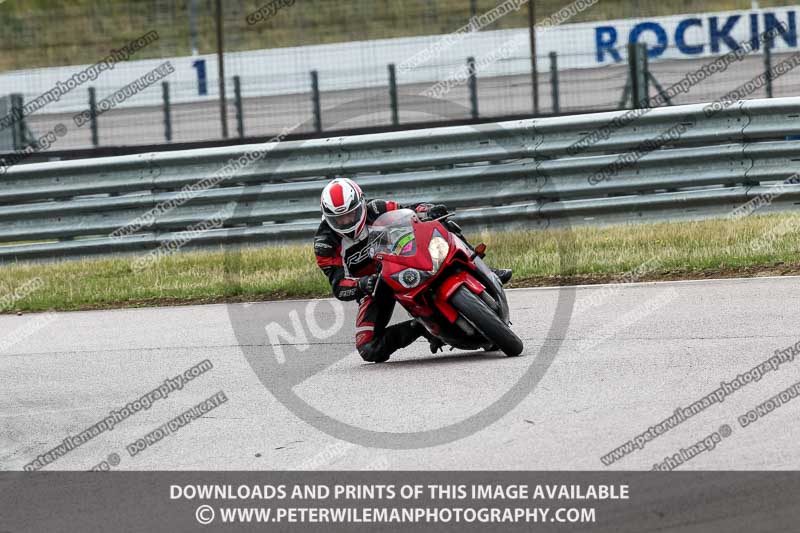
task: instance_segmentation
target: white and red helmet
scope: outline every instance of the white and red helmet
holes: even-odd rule
[[[352,180],[345,178],[336,178],[327,184],[321,195],[321,207],[324,218],[331,228],[341,235],[355,240],[359,237],[366,227],[367,212],[365,199],[361,188]]]

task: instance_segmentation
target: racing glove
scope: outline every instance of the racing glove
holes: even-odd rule
[[[434,205],[430,205],[424,212],[420,213],[422,219],[427,220],[433,220],[439,218],[448,214],[448,210],[446,206],[442,204],[438,204]]]
[[[372,295],[374,292],[379,278],[379,274],[374,274],[365,276],[358,278],[358,286],[362,293],[366,296]]]

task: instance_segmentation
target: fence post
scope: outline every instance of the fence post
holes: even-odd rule
[[[162,88],[163,108],[164,118],[165,138],[167,142],[172,142],[172,134],[171,111],[169,87],[169,83],[165,81],[162,84]]]
[[[12,145],[14,150],[21,150],[25,148],[32,139],[28,139],[26,133],[26,126],[23,108],[24,106],[24,98],[22,94],[16,93],[10,94],[10,115],[14,121],[11,128]]]
[[[318,77],[318,73],[315,69],[311,71],[312,96],[313,114],[314,118],[315,130],[318,133],[322,132],[321,110]]]
[[[667,105],[672,106],[673,104],[671,99],[668,94],[661,85],[652,73],[648,71],[648,80],[653,83],[656,90],[662,98],[666,101]]]
[[[399,126],[398,98],[397,89],[396,71],[394,63],[388,64],[389,84],[389,89],[392,125]]]
[[[645,43],[629,43],[628,48],[629,72],[631,84],[632,108],[637,109],[649,107],[649,98],[647,68],[647,49]]]
[[[764,66],[766,82],[765,88],[766,90],[766,98],[773,98],[773,77],[771,72],[772,64],[771,50],[772,48],[772,39],[768,38],[764,45]]]
[[[241,93],[241,85],[240,76],[236,75],[233,79],[234,83],[234,101],[236,113],[237,130],[239,138],[244,138],[244,130],[243,107]]]
[[[96,97],[96,92],[94,87],[88,87],[89,95],[89,102],[90,124],[92,143],[96,148],[99,144],[97,112]]]
[[[471,115],[473,119],[478,119],[479,115],[478,108],[477,79],[475,61],[474,57],[469,57],[467,60],[469,75],[468,81],[471,109]]]
[[[16,128],[4,128],[0,127],[0,153],[11,152],[17,149],[16,144],[15,134],[14,132]],[[0,117],[11,117],[12,120],[16,120],[17,115],[13,112],[12,95],[5,96],[0,96]],[[4,161],[0,159],[0,165],[4,165]]]
[[[555,51],[551,51],[549,54],[550,60],[550,64],[552,109],[554,114],[560,114],[559,89],[559,84],[557,62],[557,55]]]
[[[532,98],[533,102],[533,116],[539,116],[539,104],[538,75],[537,56],[536,29],[535,21],[536,17],[535,11],[536,5],[535,0],[528,1],[528,28],[530,47],[531,73]]]

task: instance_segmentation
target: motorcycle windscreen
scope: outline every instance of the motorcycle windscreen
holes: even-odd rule
[[[411,219],[414,215],[413,211],[405,209],[385,213],[375,221],[370,229],[370,235],[374,251],[403,256],[409,256],[416,254],[416,241]]]

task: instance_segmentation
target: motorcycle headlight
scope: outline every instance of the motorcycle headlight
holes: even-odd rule
[[[396,279],[402,286],[408,289],[414,288],[419,285],[422,280],[422,276],[420,271],[416,269],[412,268],[408,268],[391,277]]]
[[[428,247],[428,252],[431,257],[433,265],[432,271],[436,272],[444,261],[449,253],[449,245],[443,237],[436,235],[431,240]]]

